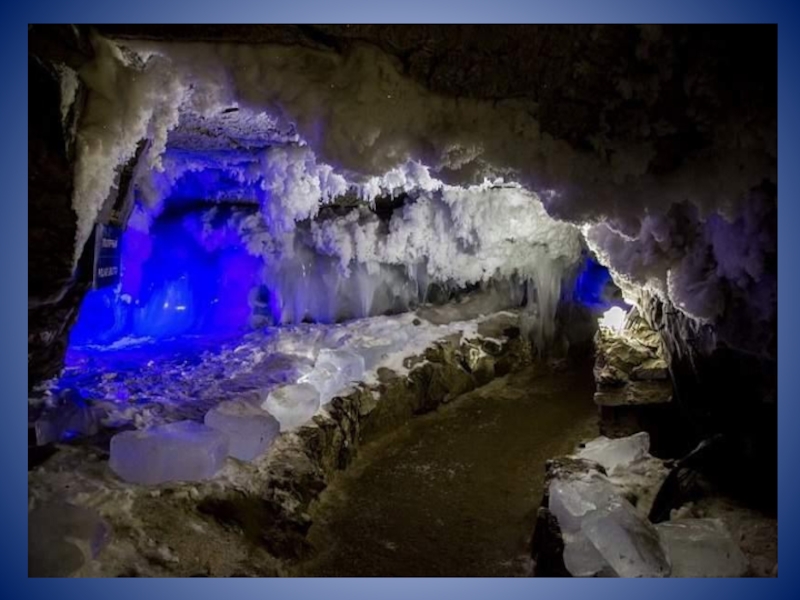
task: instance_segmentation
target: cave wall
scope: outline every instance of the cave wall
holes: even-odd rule
[[[576,209],[567,196],[547,206],[551,212],[598,218],[618,212],[635,214],[637,202],[649,202],[663,177],[680,173],[696,176],[698,189],[721,174],[701,171],[706,157],[723,157],[719,164],[735,173],[740,156],[751,156],[748,167],[767,180],[774,178],[776,106],[776,28],[772,26],[428,26],[376,25],[276,26],[189,25],[185,26],[103,25],[96,30],[112,38],[294,45],[344,55],[359,43],[376,46],[395,60],[404,75],[443,96],[521,102],[540,123],[543,130],[571,152],[581,152],[607,166],[609,175],[603,182],[581,181],[582,197],[597,200]],[[76,225],[72,203],[75,123],[79,122],[83,86],[77,78],[78,91],[67,120],[62,119],[60,72],[64,65],[76,72],[92,58],[88,26],[30,26],[29,32],[29,385],[56,374],[61,367],[69,329],[87,286],[72,269]],[[541,173],[542,181],[574,188],[564,173]],[[644,173],[633,171],[626,160],[646,148]],[[725,131],[750,131],[748,139],[729,139]],[[689,201],[703,203],[702,192]]]
[[[71,26],[33,26],[29,27],[28,196],[28,347],[29,387],[60,372],[66,347],[68,331],[77,316],[77,310],[88,287],[86,283],[79,283],[73,271],[73,253],[76,231],[76,217],[72,207],[73,171],[75,156],[74,124],[79,119],[83,93],[79,82],[74,102],[66,114],[62,115],[62,69],[77,71],[92,55],[86,36]]]
[[[673,402],[677,410],[678,436],[689,445],[685,450],[702,441],[721,434],[721,439],[705,467],[705,475],[716,482],[722,489],[765,510],[775,511],[777,507],[777,417],[777,352],[758,353],[733,345],[718,333],[736,329],[735,324],[749,318],[747,312],[733,310],[716,326],[695,321],[658,296],[644,293],[639,302],[641,314],[651,327],[659,333],[667,356],[674,391]],[[777,322],[761,324],[768,331],[777,332]],[[741,326],[743,335],[748,335],[747,327]]]

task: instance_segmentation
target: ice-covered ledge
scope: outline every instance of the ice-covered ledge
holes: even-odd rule
[[[64,446],[43,465],[29,473],[29,503],[32,509],[48,506],[56,500],[91,509],[111,528],[111,538],[97,556],[85,554],[81,566],[70,574],[82,576],[141,575],[264,575],[285,573],[287,561],[301,556],[307,549],[305,535],[311,524],[308,510],[336,471],[347,467],[360,444],[395,428],[416,413],[423,413],[498,376],[511,372],[530,361],[530,344],[519,332],[517,315],[511,311],[430,328],[440,333],[402,353],[386,355],[369,380],[340,392],[306,424],[277,436],[268,451],[249,462],[228,458],[217,474],[203,481],[142,486],[124,482],[108,467],[108,453],[92,444]],[[419,321],[414,328],[424,330],[431,324],[410,314],[406,318]]]

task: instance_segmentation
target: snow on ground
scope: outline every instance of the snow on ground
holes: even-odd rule
[[[271,390],[300,382],[313,381],[322,367],[321,350],[349,351],[363,358],[364,366],[360,381],[376,384],[378,369],[387,368],[400,374],[407,372],[404,362],[408,357],[420,355],[436,341],[455,334],[476,339],[478,324],[486,317],[471,315],[472,319],[435,324],[411,312],[398,315],[372,317],[333,325],[309,324],[268,328],[238,336],[188,336],[158,341],[147,338],[126,338],[108,346],[71,347],[62,377],[49,383],[46,404],[53,408],[75,392],[89,405],[102,425],[110,428],[135,427],[140,429],[181,420],[202,421],[206,412],[223,401],[244,399],[260,406]],[[329,389],[321,404],[353,383],[339,377],[336,389]],[[332,379],[329,371],[315,379]]]

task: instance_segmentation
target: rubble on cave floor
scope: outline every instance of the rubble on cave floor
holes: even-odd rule
[[[622,331],[618,332],[601,327],[595,338],[596,360],[594,370],[597,387],[595,395],[595,403],[602,407],[613,407],[629,405],[641,405],[669,403],[672,399],[672,388],[665,355],[658,334],[649,327],[634,309]]]
[[[572,455],[553,459],[547,465],[547,484],[537,523],[533,549],[536,575],[567,575],[585,577],[711,577],[771,576],[777,567],[775,551],[776,528],[774,519],[721,498],[713,492],[697,506],[693,503],[672,512],[670,520],[655,525],[647,519],[657,493],[668,475],[670,462],[653,457],[649,452],[649,436],[642,432],[631,436],[612,440],[602,437],[584,444]]]
[[[624,326],[617,330],[601,326],[595,336],[595,357],[594,374],[596,385],[594,400],[600,411],[600,433],[610,437],[627,436],[644,430],[650,434],[650,441],[656,455],[665,455],[682,451],[679,436],[674,435],[677,424],[677,409],[673,400],[673,384],[669,371],[666,354],[659,334],[649,326],[634,307],[624,320]]]

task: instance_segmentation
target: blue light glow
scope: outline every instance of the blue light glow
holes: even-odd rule
[[[582,268],[575,282],[573,290],[573,300],[591,307],[611,306],[612,302],[606,297],[604,293],[608,285],[612,283],[611,276],[607,268],[597,262],[590,257],[586,257]]]
[[[187,212],[171,210],[155,220],[148,234],[129,227],[123,234],[121,259],[122,273],[119,287],[90,291],[85,298],[77,321],[71,332],[70,346],[81,346],[91,344],[106,345],[127,336],[163,339],[187,333],[215,333],[247,329],[252,311],[248,300],[251,290],[258,284],[262,260],[248,254],[236,232],[226,225],[233,209],[219,206],[210,214],[207,204],[204,209]]]

